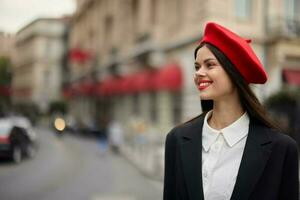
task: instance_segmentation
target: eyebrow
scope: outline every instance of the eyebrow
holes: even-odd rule
[[[204,60],[204,63],[206,63],[212,60],[217,60],[213,58],[208,58]],[[196,61],[194,64],[197,65],[201,65]]]

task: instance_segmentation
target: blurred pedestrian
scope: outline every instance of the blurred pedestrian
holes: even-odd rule
[[[104,118],[101,118],[99,125],[97,129],[98,129],[98,137],[100,153],[101,155],[105,155],[107,153],[108,149],[108,119],[106,117],[102,117]]]
[[[109,142],[111,149],[114,153],[119,153],[121,145],[122,145],[123,141],[123,130],[121,124],[116,120],[111,120],[108,127],[108,134]]]
[[[263,107],[249,86],[250,83],[261,84],[267,82],[267,75],[262,65],[249,44],[251,41],[242,38],[226,28],[214,23],[208,23],[205,28],[204,35],[199,45],[194,51],[195,63],[195,72],[194,81],[199,91],[199,95],[204,106],[202,114],[187,122],[171,130],[166,139],[165,156],[164,200],[172,200],[176,199],[189,200],[272,200],[278,199],[285,200],[298,200],[299,190],[298,152],[296,142],[276,128],[269,119]]]

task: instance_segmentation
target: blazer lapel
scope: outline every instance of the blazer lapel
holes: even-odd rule
[[[184,175],[187,187],[187,189],[190,199],[204,200],[202,181],[202,129],[204,117],[205,116],[201,115],[199,117],[192,121],[185,131],[181,138],[181,144],[180,148]]]
[[[234,188],[231,198],[231,200],[249,199],[250,195],[253,190],[263,171],[268,160],[271,150],[271,141],[265,128],[256,124],[250,118],[250,123],[248,137],[246,143],[239,170],[238,174]]]

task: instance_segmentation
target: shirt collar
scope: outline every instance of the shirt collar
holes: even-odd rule
[[[249,127],[249,123],[250,121],[247,112],[245,112],[241,117],[231,124],[221,130],[223,134],[228,145],[231,147],[233,146],[241,140],[248,135]]]
[[[248,114],[246,112],[239,118],[231,124],[223,129],[219,130],[214,129],[208,125],[207,120],[211,115],[213,111],[209,111],[206,115],[204,120],[203,131],[202,141],[202,145],[205,151],[208,151],[210,147],[216,140],[220,134],[221,132],[227,144],[231,147],[238,143],[242,139],[247,136],[249,128],[249,122],[250,122]]]
[[[219,131],[210,127],[207,122],[208,118],[211,116],[212,112],[213,111],[209,111],[205,116],[204,121],[202,133],[202,145],[205,151],[207,152],[212,144],[215,142],[218,137],[220,133]]]

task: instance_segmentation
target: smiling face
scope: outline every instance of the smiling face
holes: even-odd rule
[[[204,46],[200,48],[197,52],[195,63],[195,70],[194,81],[197,87],[200,92],[200,98],[203,100],[218,100],[225,97],[228,97],[237,95],[237,91],[235,86],[233,84],[228,75],[220,64],[219,62],[212,52],[204,45]]]

